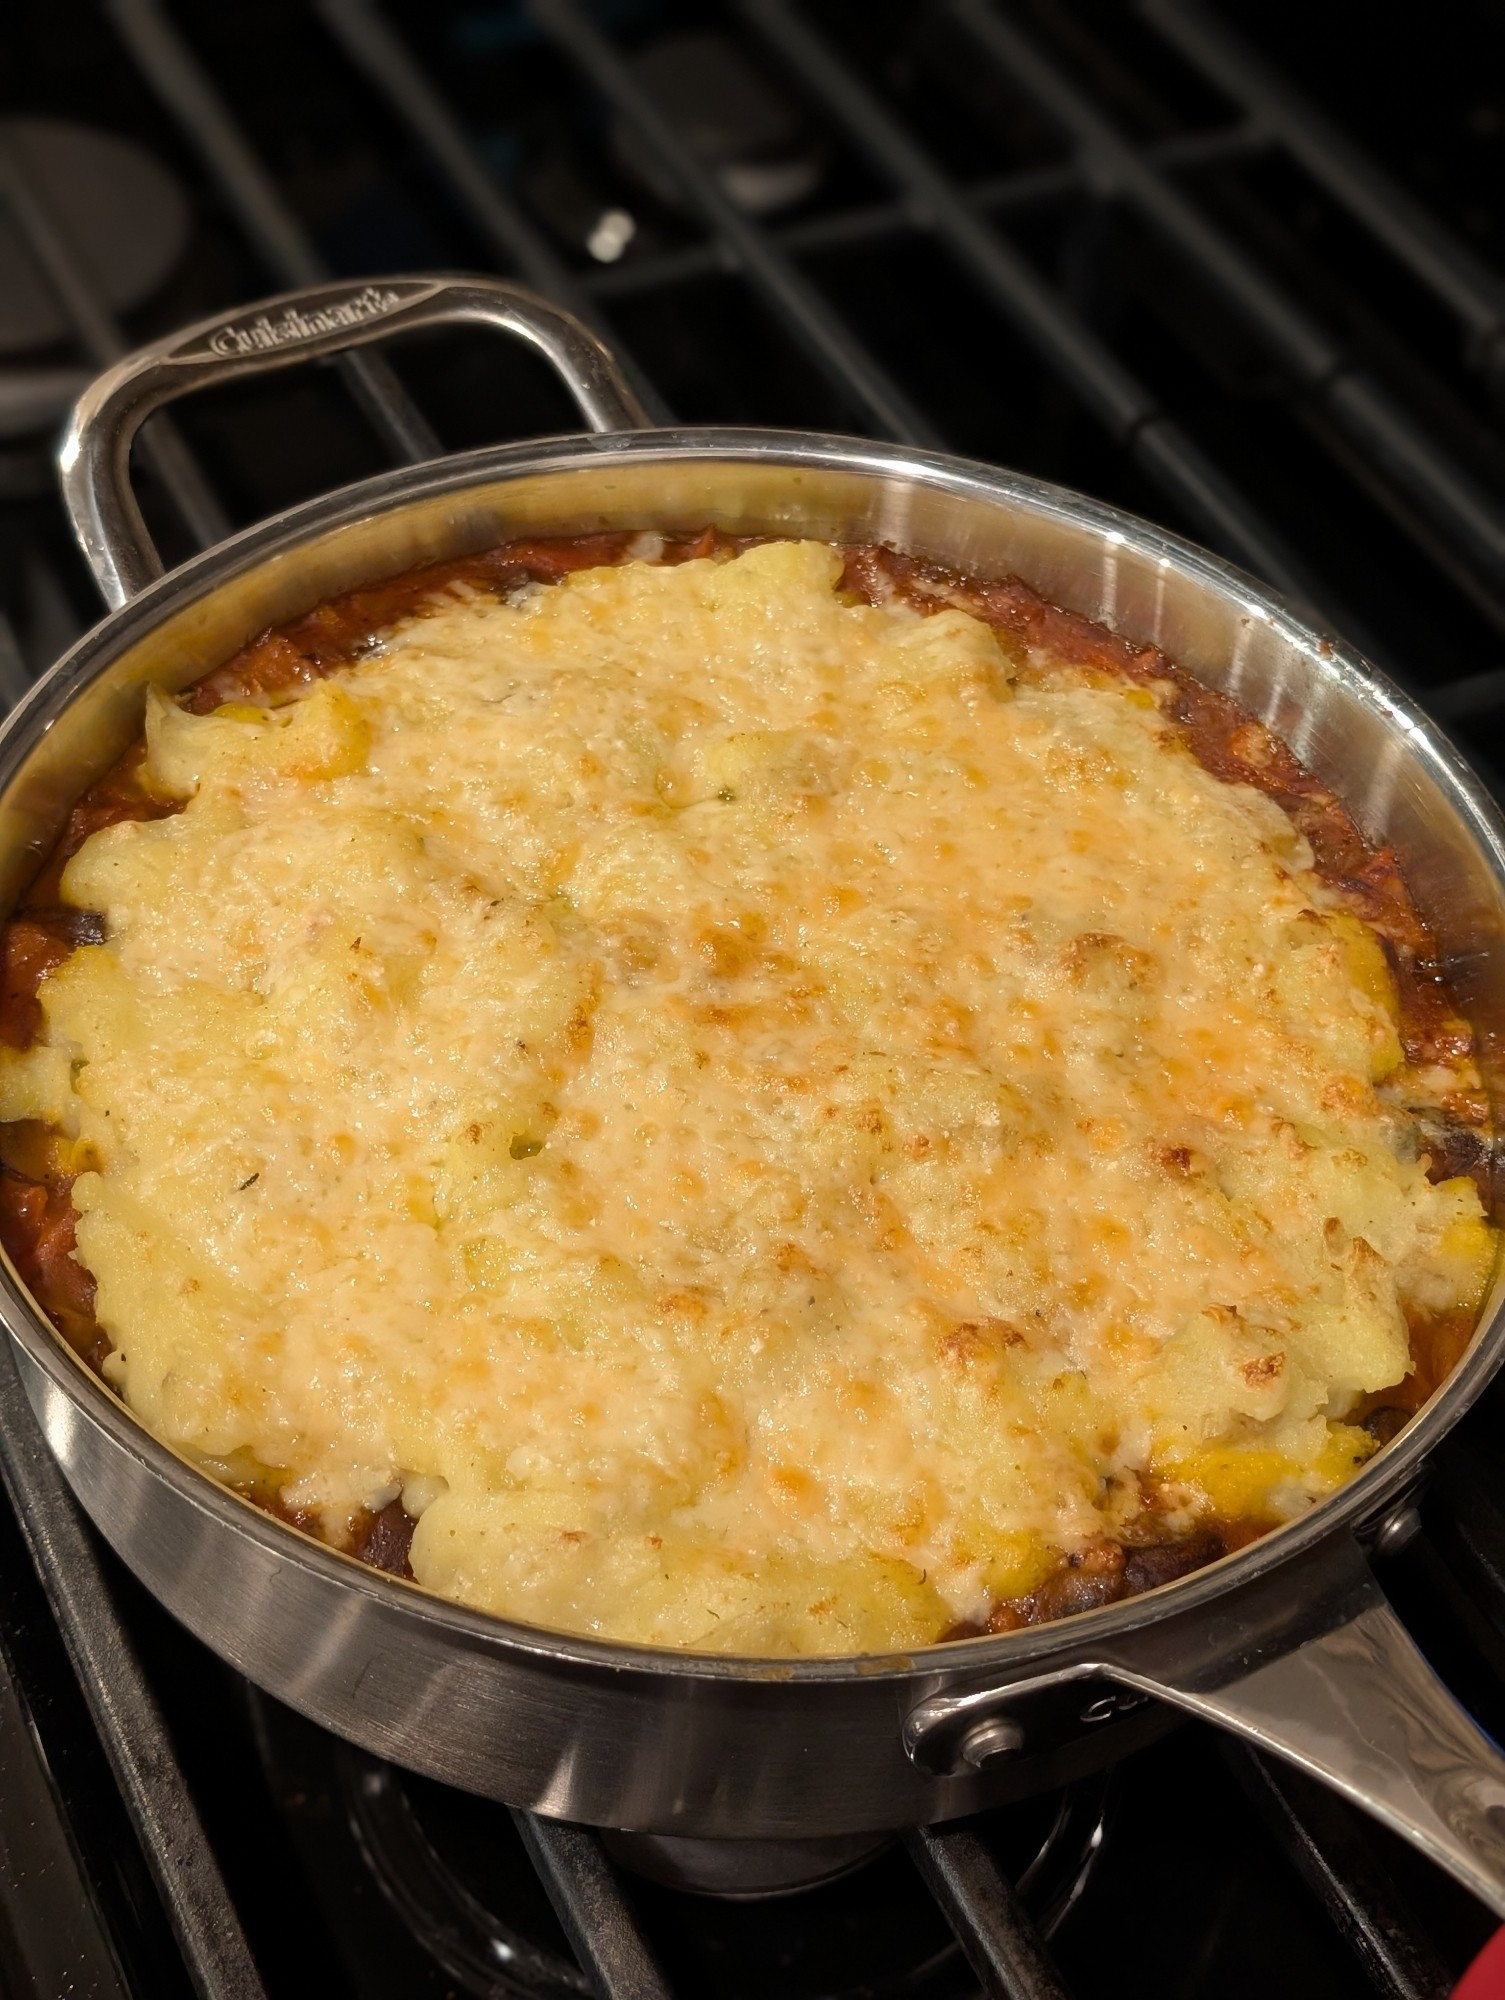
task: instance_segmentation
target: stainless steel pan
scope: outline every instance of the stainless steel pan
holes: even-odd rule
[[[1505,1032],[1505,829],[1487,795],[1431,723],[1352,654],[1228,565],[1144,523],[1056,488],[983,466],[839,437],[744,430],[652,431],[609,355],[567,315],[507,285],[482,280],[412,278],[299,292],[203,325],[127,359],[79,403],[62,453],[66,499],[112,613],[51,671],[0,731],[0,891],[10,901],[55,837],[68,806],[137,731],[147,683],[180,689],[258,632],[349,586],[525,533],[698,527],[888,542],[975,573],[1016,572],[1055,601],[1160,647],[1259,713],[1352,807],[1371,839],[1394,843],[1497,1078]],[[1468,1356],[1426,1409],[1344,1489],[1308,1515],[1205,1570],[1139,1598],[1051,1625],[892,1657],[764,1662],[632,1648],[526,1628],[451,1605],[330,1551],[221,1488],[149,1435],[55,1335],[12,1273],[3,1273],[0,1302],[31,1401],[75,1494],[126,1563],[178,1618],[250,1678],[338,1733],[437,1778],[550,1815],[671,1835],[772,1839],[841,1835],[951,1817],[1061,1781],[1148,1736],[1176,1709],[1210,1718],[1321,1776],[1412,1840],[1505,1915],[1505,1762],[1430,1673],[1370,1575],[1365,1548],[1401,1533],[1426,1454],[1476,1397],[1500,1361],[1505,1324],[1498,1281]],[[594,433],[471,453],[387,474],[286,512],[163,576],[128,489],[128,443],[144,415],[187,390],[411,328],[480,321],[533,343],[561,373]]]

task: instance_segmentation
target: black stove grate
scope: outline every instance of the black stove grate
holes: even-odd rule
[[[1233,33],[1191,0],[1143,0],[1131,38],[1104,8],[1001,10],[990,0],[948,0],[916,10],[758,0],[691,13],[660,0],[615,0],[612,34],[575,0],[431,10],[332,0],[178,22],[158,0],[101,0],[106,23],[62,102],[121,115],[110,56],[128,60],[140,134],[200,188],[222,280],[193,298],[200,310],[261,287],[314,282],[375,246],[420,263],[489,263],[540,285],[623,345],[656,416],[807,421],[994,456],[1108,492],[1191,532],[1316,609],[1460,722],[1490,717],[1505,698],[1496,659],[1505,610],[1505,446],[1496,427],[1505,287],[1485,262]],[[642,48],[698,19],[795,106],[818,165],[814,193],[762,219],[739,206],[643,65]],[[99,364],[125,341],[13,152],[6,170],[5,208],[60,295],[80,356]],[[148,445],[185,549],[257,511],[243,476],[220,496],[160,418]],[[433,454],[445,422],[422,412],[391,361],[365,351],[337,364],[385,451],[407,459]],[[277,130],[277,61],[298,79],[291,120],[338,105],[334,140]],[[86,617],[88,598],[72,574],[50,593]],[[344,209],[318,178],[363,177]],[[482,94],[493,77],[514,118],[510,134]],[[617,255],[598,227],[615,215],[633,232]],[[146,315],[142,326],[170,323],[182,286]],[[215,426],[183,416],[214,458]]]
[[[1485,199],[1505,121],[1499,26],[1458,0],[1434,39],[1455,56],[1408,75],[1411,48],[1372,24],[1379,79],[1354,65],[1343,10],[1194,0],[925,0],[599,0],[267,0],[207,10],[128,0],[63,11],[36,3],[0,30],[0,254],[42,281],[66,335],[0,345],[0,698],[11,702],[95,614],[53,496],[48,439],[80,380],[143,337],[266,290],[381,269],[481,266],[523,278],[589,320],[621,350],[655,418],[824,425],[1004,460],[1152,514],[1231,556],[1348,633],[1491,760],[1505,693],[1505,284],[1491,263],[1505,220]],[[82,1527],[0,1362],[0,1463],[162,1907],[154,1917],[138,1886],[101,1905],[94,1850],[59,1811],[54,1874],[95,1912],[80,1990],[167,1993],[172,1980],[140,1973],[164,1930],[202,2000],[298,1991],[267,1902],[206,1776],[205,1724],[181,1679],[226,1692],[200,1654],[188,1670]],[[178,556],[307,491],[504,432],[568,424],[524,362],[471,359],[461,347],[347,355],[333,371],[152,420],[139,466],[153,528]],[[518,1830],[558,1917],[519,1926],[490,1910],[429,1842],[397,1773],[349,1753],[328,1784],[288,1773],[270,1708],[249,1728],[295,1841],[302,1812],[316,1847],[339,1818],[388,1903],[400,1883],[440,1993],[598,1992],[610,2000],[695,1992],[717,1961],[664,1951],[663,1891],[626,1889],[594,1834],[519,1816]],[[921,1833],[877,1866],[948,1921],[889,1986],[847,1947],[848,1984],[817,1970],[811,1993],[1049,1996],[1104,1990],[1112,1955],[1072,1929],[1084,1891],[1125,1935],[1156,1876],[1147,1862],[1112,1891],[1092,1872],[1114,1814],[1098,1796],[1063,1800],[1029,1870],[999,1818]],[[1287,1952],[1317,1991],[1440,1997],[1488,1926],[1474,1907],[1335,1798],[1232,1746],[1201,1797],[1280,1855],[1313,1897],[1283,1904]],[[1386,1579],[1441,1669],[1491,1728],[1505,1726],[1505,1517],[1488,1493],[1494,1397],[1442,1456],[1419,1532]],[[170,277],[142,292],[100,270],[17,120],[41,114],[124,134],[190,191],[189,247]],[[1228,1954],[1233,1892],[1224,1882],[1149,1951],[1159,1994],[1242,1991]],[[0,1851],[0,1976],[42,1979],[13,1920],[15,1885]],[[1156,1780],[1116,1813],[1146,1841],[1172,1837]],[[25,1720],[27,1674],[7,1655],[0,1678],[0,1750]],[[38,1725],[34,1779],[67,1807],[66,1775]],[[1154,1768],[1187,1785],[1188,1754],[1163,1745]],[[761,1990],[794,1993],[793,1943]],[[688,116],[697,82],[722,119]]]

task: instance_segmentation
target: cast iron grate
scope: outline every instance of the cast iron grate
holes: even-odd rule
[[[1132,9],[1038,0],[726,0],[516,0],[271,0],[259,7],[172,11],[159,0],[106,0],[86,19],[19,7],[0,42],[0,266],[44,291],[61,331],[0,343],[0,696],[13,700],[95,612],[53,500],[47,441],[80,380],[149,333],[267,289],[381,269],[466,266],[517,275],[589,319],[621,349],[655,416],[852,429],[1010,462],[1131,506],[1216,547],[1342,628],[1489,757],[1505,695],[1505,284],[1486,255],[1505,223],[1476,193],[1504,118],[1496,30],[1457,7],[1454,70],[1432,75],[1432,116],[1465,136],[1433,144],[1398,42],[1374,99],[1405,98],[1412,121],[1397,139],[1321,51],[1345,52],[1342,24],[1300,10],[1145,0]],[[154,528],[178,556],[315,487],[522,427],[564,427],[563,412],[525,368],[448,350],[346,356],[332,372],[151,424],[140,466]],[[0,1459],[190,1977],[206,2000],[248,2000],[265,1990],[111,1583],[22,1412],[5,1362]],[[1228,1765],[1379,1993],[1440,1996],[1476,1929],[1342,1805],[1245,1751]],[[1444,1458],[1422,1535],[1396,1562],[1397,1590],[1445,1671],[1493,1728],[1505,1645],[1505,1537],[1484,1487],[1487,1410]],[[17,118],[41,114],[121,133],[172,175],[192,212],[181,257],[146,289],[111,271]],[[987,1992],[1038,2000],[1067,1988],[984,1823],[915,1834],[909,1855]],[[523,1818],[520,1832],[583,1972],[550,1958],[557,1990],[646,1997],[670,1992],[634,1905],[594,1835]],[[355,1774],[353,1821],[370,1843],[403,1827],[399,1779],[369,1764]]]

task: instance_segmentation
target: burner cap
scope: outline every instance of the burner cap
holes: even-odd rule
[[[607,1853],[624,1868],[668,1887],[733,1900],[754,1901],[832,1882],[859,1868],[894,1842],[893,1833],[864,1833],[821,1839],[755,1840],[701,1839],[603,1829],[600,1836]]]
[[[702,170],[713,176],[734,203],[757,216],[775,215],[807,199],[821,183],[823,164],[820,147],[797,104],[778,93],[731,39],[714,30],[694,30],[664,36],[634,56],[632,66],[639,84]],[[618,119],[612,127],[611,142],[617,163],[673,210],[685,207],[681,191],[629,119]]]
[[[174,178],[142,147],[91,127],[54,119],[10,118],[0,120],[0,132],[22,171],[67,234],[70,248],[112,312],[127,310],[150,296],[166,278],[185,249],[190,225],[189,205]],[[71,330],[10,215],[0,204],[0,354],[44,347],[65,339]]]

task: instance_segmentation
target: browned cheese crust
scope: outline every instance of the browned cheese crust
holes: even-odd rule
[[[1161,653],[1051,604],[1019,579],[972,580],[880,546],[846,548],[842,589],[868,604],[901,599],[923,613],[960,606],[995,630],[1026,680],[1034,654],[1145,688],[1203,768],[1226,782],[1253,786],[1279,804],[1310,844],[1317,874],[1381,940],[1400,996],[1400,1039],[1409,1063],[1452,1071],[1458,1084],[1422,1118],[1433,1181],[1471,1173],[1486,1199],[1488,1105],[1477,1085],[1472,1034],[1449,993],[1434,944],[1390,849],[1369,847],[1342,801],[1305,769],[1283,742],[1236,701],[1205,686]],[[232,701],[274,703],[357,661],[380,635],[456,583],[497,594],[630,558],[636,537],[622,533],[517,541],[343,594],[252,641],[190,688],[184,705],[202,715]],[[116,822],[164,817],[181,807],[153,796],[140,780],[145,745],[139,741],[78,801],[56,845],[0,934],[0,1044],[28,1048],[41,1026],[39,983],[79,945],[101,940],[101,918],[60,902],[62,867],[93,833]],[[70,1175],[55,1170],[45,1127],[17,1123],[0,1128],[0,1241],[27,1287],[74,1350],[97,1372],[111,1345],[93,1316],[94,1280],[76,1258]],[[1180,1577],[1253,1539],[1268,1524],[1229,1521],[1182,1536],[1135,1544],[1105,1541],[1070,1561],[1028,1596],[997,1603],[986,1626],[953,1627],[946,1638],[1013,1629],[1118,1600]],[[1455,1312],[1411,1323],[1413,1369],[1401,1385],[1374,1398],[1362,1418],[1382,1441],[1395,1433],[1455,1366],[1472,1333],[1473,1315]],[[396,1502],[357,1524],[349,1552],[375,1568],[406,1577],[413,1522]],[[666,540],[657,560],[669,563],[741,551],[751,543],[707,531]],[[317,1526],[262,1492],[247,1497],[308,1532]]]

